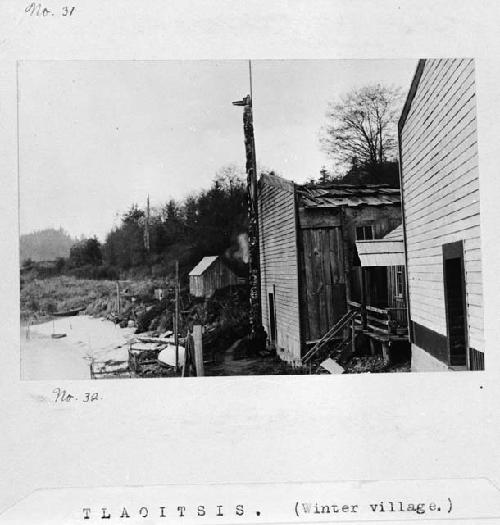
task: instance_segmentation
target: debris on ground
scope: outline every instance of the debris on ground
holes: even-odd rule
[[[327,359],[320,363],[320,369],[325,371],[330,374],[340,374],[344,373],[344,368],[339,364],[332,359],[331,358],[327,358]]]

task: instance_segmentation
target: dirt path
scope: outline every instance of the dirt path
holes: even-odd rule
[[[210,376],[230,376],[253,375],[296,375],[298,371],[275,356],[270,355],[265,357],[248,355],[241,347],[242,340],[240,339],[233,343],[226,351],[223,356],[219,356],[219,362],[215,364],[207,364],[205,370],[205,375]]]

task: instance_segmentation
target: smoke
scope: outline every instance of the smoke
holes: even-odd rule
[[[236,263],[239,267],[243,264],[248,264],[249,258],[249,254],[248,237],[246,233],[240,233],[233,239],[232,246],[225,251],[225,255],[227,262],[231,262]]]
[[[244,263],[248,263],[249,259],[249,255],[248,236],[246,233],[242,233],[238,235],[238,242],[239,248],[236,253],[236,257],[240,258]]]

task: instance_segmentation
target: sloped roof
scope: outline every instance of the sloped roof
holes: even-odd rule
[[[405,266],[403,235],[402,224],[384,236],[382,239],[377,239],[360,241],[356,241],[356,247],[362,266]]]
[[[383,237],[383,239],[388,240],[403,241],[403,228],[402,224],[401,224],[388,233]]]
[[[327,208],[343,206],[354,207],[365,205],[376,206],[398,204],[401,202],[400,193],[400,189],[390,187],[384,184],[376,185],[354,185],[329,183],[322,185],[310,186],[306,185],[297,187],[300,205],[306,207],[315,208],[322,207]]]
[[[201,260],[189,273],[190,276],[200,276],[217,260],[218,256],[207,256],[201,259]]]

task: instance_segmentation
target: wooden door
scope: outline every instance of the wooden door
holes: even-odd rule
[[[336,322],[346,311],[346,292],[343,262],[343,249],[340,228],[336,227],[302,229],[300,232],[299,241],[301,272],[301,300],[302,322],[305,341],[312,341],[321,338]]]
[[[268,290],[268,302],[269,324],[269,337],[272,343],[275,345],[277,341],[277,335],[276,314],[275,299],[274,286]]]
[[[467,355],[468,351],[467,332],[466,289],[462,242],[443,245],[443,267],[445,306],[448,342],[449,358],[449,365],[452,366],[462,367],[467,366]]]

